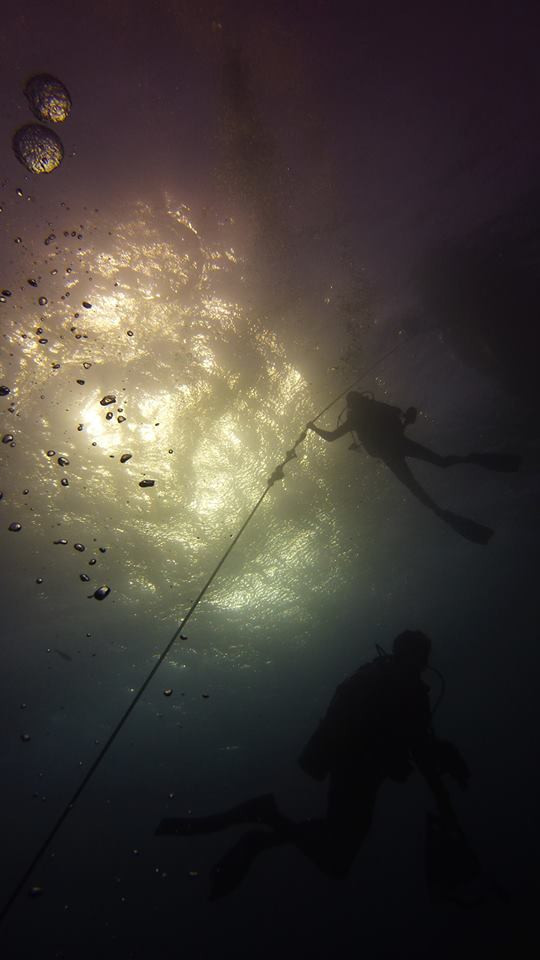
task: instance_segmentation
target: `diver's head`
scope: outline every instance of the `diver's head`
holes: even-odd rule
[[[347,405],[349,409],[356,409],[366,402],[369,398],[367,394],[361,393],[357,391],[351,391],[347,393],[346,398]]]
[[[401,633],[394,639],[393,648],[393,654],[397,664],[407,671],[416,672],[421,672],[427,668],[431,651],[431,641],[428,636],[421,631],[415,630],[406,630]]]

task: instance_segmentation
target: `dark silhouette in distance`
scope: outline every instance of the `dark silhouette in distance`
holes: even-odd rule
[[[397,407],[376,400],[370,395],[352,391],[347,394],[347,415],[345,420],[332,431],[323,430],[312,423],[307,424],[307,428],[312,430],[323,439],[331,442],[351,432],[357,436],[361,445],[369,455],[381,459],[401,482],[427,507],[462,536],[475,543],[487,544],[493,533],[492,529],[440,508],[418,482],[406,462],[406,458],[415,458],[443,468],[461,464],[474,464],[488,469],[512,473],[520,468],[521,457],[516,455],[492,453],[473,453],[463,456],[450,455],[442,456],[405,436],[405,428],[416,421],[417,410],[410,406],[405,413]],[[359,442],[354,442],[349,449],[360,449]]]
[[[273,794],[259,796],[228,810],[205,817],[169,818],[160,822],[155,834],[183,836],[208,833],[243,823],[257,823],[259,828],[245,832],[213,870],[211,900],[227,894],[241,882],[254,859],[265,850],[284,844],[293,844],[328,875],[341,877],[347,875],[370,825],[377,792],[384,779],[405,782],[416,767],[427,781],[437,805],[437,823],[452,850],[452,868],[447,885],[452,889],[475,874],[477,865],[458,824],[443,777],[448,772],[463,788],[468,784],[469,772],[465,762],[451,742],[438,740],[433,732],[429,689],[420,676],[428,666],[431,647],[430,639],[421,631],[405,631],[394,639],[392,656],[382,652],[338,686],[325,716],[300,754],[299,762],[305,773],[321,781],[329,777],[326,817],[295,822],[280,811]],[[429,873],[436,878],[439,895],[445,889],[444,862],[433,863],[431,842]]]

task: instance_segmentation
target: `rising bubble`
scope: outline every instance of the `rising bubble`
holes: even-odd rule
[[[52,75],[46,74],[40,74],[32,77],[26,85],[24,92],[29,102],[30,109],[38,119],[55,123],[65,121],[70,113],[72,104],[70,95],[64,84]]]
[[[15,532],[19,532],[22,528],[22,525],[18,522],[13,522],[8,527],[9,531]]]
[[[19,128],[14,134],[12,143],[14,152],[17,158],[26,168],[29,172],[37,174],[51,173],[59,166],[63,159],[64,151],[63,145],[56,133],[39,124],[30,124]]]
[[[101,399],[100,403],[102,406],[106,406],[116,402],[116,396],[109,394],[110,395],[106,395]]]
[[[105,585],[102,585],[94,592],[93,597],[98,600],[102,600],[106,598],[109,594],[111,592],[109,587]]]

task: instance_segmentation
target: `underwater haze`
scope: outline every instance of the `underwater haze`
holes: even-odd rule
[[[0,158],[0,539],[2,554],[0,901],[6,903],[173,637],[174,642],[0,923],[2,958],[148,960],[212,957],[390,957],[525,956],[538,938],[535,919],[540,843],[537,732],[540,720],[537,587],[540,473],[538,378],[540,282],[540,69],[536,40],[540,17],[536,4],[332,3],[97,2],[86,7],[30,1],[4,11]],[[296,761],[340,683],[407,628],[429,634],[445,690],[433,721],[438,734],[457,743],[472,771],[467,791],[448,785],[460,823],[483,867],[488,891],[471,907],[430,895],[425,868],[426,816],[435,803],[417,771],[403,784],[386,780],[378,794],[374,820],[348,877],[328,877],[290,844],[265,852],[230,895],[211,901],[211,870],[245,829],[182,838],[153,835],[162,817],[203,816],[271,791],[289,817],[322,817],[327,786],[307,777]],[[419,410],[408,436],[443,455],[476,451],[523,455],[517,473],[409,461],[413,473],[440,507],[495,530],[488,544],[472,543],[413,496],[381,459],[350,448],[352,435],[328,444],[311,430],[287,458],[309,421],[332,431],[351,385],[390,405]],[[43,73],[59,79],[70,96],[62,120],[36,114],[26,84]],[[55,150],[49,173],[28,170],[16,131],[39,122],[31,145]],[[273,477],[263,500],[199,603],[192,606]],[[435,704],[442,680],[426,673]]]

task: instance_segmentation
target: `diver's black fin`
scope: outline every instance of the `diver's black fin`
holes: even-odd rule
[[[154,835],[183,836],[215,832],[237,824],[248,823],[261,823],[272,825],[279,820],[280,816],[273,794],[265,794],[253,798],[226,811],[203,817],[168,818],[161,820]]]
[[[278,836],[269,832],[260,830],[253,830],[244,834],[215,866],[212,871],[212,886],[209,899],[215,900],[227,895],[239,886],[246,875],[252,863],[261,852],[282,842]]]
[[[493,530],[468,518],[457,515],[449,511],[440,511],[439,516],[460,535],[466,539],[477,544],[486,545],[494,534]]]
[[[155,831],[154,835],[159,836],[172,836],[176,835],[183,836],[203,832],[211,832],[206,829],[202,831],[198,826],[198,820],[207,818],[189,818],[170,818],[162,819]]]
[[[468,462],[478,465],[491,470],[502,472],[516,472],[520,467],[522,460],[521,455],[491,453],[471,453],[468,458]]]

